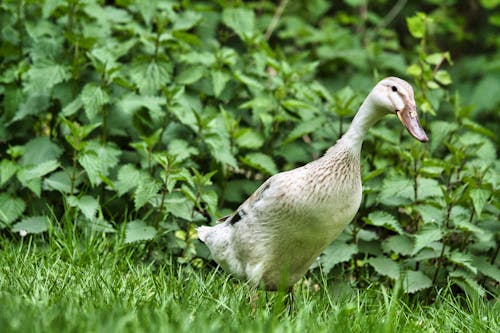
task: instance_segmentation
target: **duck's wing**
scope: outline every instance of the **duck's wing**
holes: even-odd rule
[[[219,222],[226,222],[232,225],[239,222],[249,215],[255,216],[273,214],[273,210],[280,210],[284,204],[281,200],[286,200],[287,187],[283,181],[286,177],[282,172],[269,178],[244,202],[231,214],[220,219]]]

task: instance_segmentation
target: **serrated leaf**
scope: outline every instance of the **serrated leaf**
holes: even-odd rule
[[[394,261],[386,257],[381,256],[377,257],[372,257],[367,260],[367,263],[371,265],[375,270],[375,271],[381,275],[387,276],[393,279],[397,279],[400,274],[400,268],[398,264]]]
[[[276,174],[278,171],[275,163],[273,159],[269,156],[259,152],[254,153],[250,153],[246,155],[240,160],[245,164],[255,169],[270,175]]]
[[[23,200],[19,198],[15,198],[3,192],[0,196],[0,229],[8,225],[17,220],[24,211],[26,206]]]
[[[66,105],[62,110],[62,114],[66,117],[72,116],[73,115],[79,111],[83,106],[83,103],[79,95],[74,100],[67,104]]]
[[[87,177],[93,187],[101,183],[101,179],[99,178],[100,168],[100,161],[98,156],[94,151],[86,152],[78,157],[78,161],[85,171],[87,175]]]
[[[51,141],[49,137],[38,137],[29,141],[25,146],[25,150],[22,157],[21,156],[20,164],[26,166],[32,165],[36,165],[52,160],[57,160],[62,153],[63,153],[63,149],[56,144]]]
[[[430,197],[442,197],[443,195],[440,185],[437,181],[438,180],[427,178],[419,178],[417,179],[418,189],[418,199],[422,199]]]
[[[38,115],[46,111],[50,104],[50,100],[47,95],[30,95],[20,103],[19,107],[15,115],[9,124],[13,123],[17,121],[24,120],[27,116],[32,115]]]
[[[27,170],[26,169],[25,180],[27,181],[35,178],[39,178],[42,177],[55,170],[60,166],[58,161],[54,160],[51,160],[44,162],[33,167]]]
[[[413,249],[412,254],[416,254],[423,248],[429,245],[434,242],[441,240],[442,236],[442,232],[439,226],[436,224],[430,223],[432,224],[425,224],[414,236],[414,245]]]
[[[19,167],[14,161],[3,159],[0,163],[0,186],[4,184],[18,171]]]
[[[147,225],[144,221],[140,220],[135,220],[126,224],[126,232],[125,243],[130,243],[138,241],[149,240],[153,239],[156,236],[157,232],[155,228]]]
[[[388,238],[382,242],[382,247],[385,252],[392,252],[404,255],[409,255],[413,252],[414,245],[413,241],[408,237],[404,235],[396,235]]]
[[[181,84],[186,85],[188,85],[198,81],[202,78],[205,72],[205,67],[203,66],[191,66],[184,68],[176,77],[176,81]]]
[[[99,217],[95,219],[90,221],[89,221],[88,225],[92,228],[92,230],[98,231],[106,233],[112,233],[116,232],[116,231],[112,224],[104,219]]]
[[[325,273],[328,273],[336,264],[350,260],[354,254],[356,254],[358,251],[356,244],[347,244],[342,241],[335,241],[324,250],[320,260],[322,266]]]
[[[489,277],[495,281],[498,282],[500,281],[500,271],[499,267],[488,262],[487,258],[486,258],[482,256],[472,256],[472,262],[475,267],[477,267],[478,271],[484,275]]]
[[[60,171],[52,174],[48,177],[44,179],[43,183],[44,185],[44,189],[50,189],[59,191],[63,193],[69,193],[71,190],[71,178],[67,171]],[[75,191],[75,187],[73,190]]]
[[[297,139],[304,136],[305,135],[313,132],[319,128],[323,123],[324,119],[320,117],[316,117],[299,123],[289,134],[284,143],[288,143]]]
[[[85,169],[89,180],[92,186],[96,186],[102,182],[101,176],[107,177],[110,169],[115,167],[118,163],[119,159],[118,158],[121,153],[120,149],[117,149],[114,143],[102,144],[96,141],[89,141],[86,146],[84,153],[79,155],[78,160],[79,164]]]
[[[26,74],[28,79],[28,83],[24,86],[27,93],[34,94],[48,94],[53,87],[57,84],[65,81],[71,77],[69,70],[65,66],[57,64],[51,63],[42,63],[31,67]]]
[[[477,296],[483,297],[486,293],[483,287],[478,284],[474,277],[470,276],[470,273],[466,273],[466,271],[460,270],[457,270],[450,272],[449,277],[450,275],[451,280],[455,282],[459,286],[470,296],[476,297]]]
[[[165,198],[165,208],[166,212],[171,214],[176,217],[189,221],[191,221],[193,217],[193,210],[194,206],[193,202],[189,200],[181,193],[177,192],[173,192],[168,194]]]
[[[130,164],[122,165],[118,171],[117,180],[115,183],[115,187],[117,191],[119,196],[121,196],[126,193],[137,187],[143,177],[140,171],[136,169],[136,167]]]
[[[233,167],[237,167],[237,162],[235,158],[231,152],[231,147],[229,139],[226,135],[222,135],[222,133],[213,133],[205,137],[205,142],[207,145],[211,154],[215,159],[217,161],[221,163],[227,164]]]
[[[174,24],[173,29],[174,31],[179,30],[188,30],[192,28],[200,22],[203,18],[201,14],[197,12],[189,10],[182,12],[174,16]]]
[[[40,197],[41,193],[41,184],[42,186],[41,178],[35,178],[27,179],[27,175],[28,171],[25,169],[20,169],[17,174],[17,178],[23,186],[29,189],[38,197]]]
[[[28,217],[23,219],[17,223],[12,226],[12,231],[21,233],[34,234],[44,232],[48,229],[49,225],[49,221],[48,217],[44,216],[34,216]]]
[[[253,35],[255,30],[255,15],[253,11],[245,8],[225,8],[222,14],[222,19],[223,23],[233,30],[242,40],[245,40]]]
[[[472,258],[469,254],[462,252],[455,251],[448,255],[448,259],[452,262],[458,265],[466,268],[474,274],[478,273],[477,272],[477,268],[473,265],[473,260]]]
[[[142,95],[150,96],[154,96],[161,87],[161,86],[169,83],[171,79],[170,76],[171,68],[171,64],[161,61],[154,61],[147,63],[137,63],[133,65],[131,72],[131,77],[134,82],[137,86],[139,90]]]
[[[211,73],[212,80],[212,84],[214,95],[217,97],[221,94],[227,83],[230,79],[230,75],[220,70],[213,70]]]
[[[109,102],[109,97],[108,93],[95,83],[87,83],[84,87],[81,93],[80,98],[83,104],[87,117],[91,120],[95,119],[98,114],[102,111],[102,107]]]
[[[144,206],[150,200],[156,196],[161,187],[159,183],[154,179],[147,177],[143,177],[141,181],[134,192],[134,201],[135,209],[137,210]]]
[[[98,210],[100,206],[98,200],[93,197],[89,195],[84,195],[80,197],[79,198],[78,203],[78,207],[85,216],[86,217],[90,220],[95,220]]]
[[[262,134],[249,128],[244,128],[237,131],[235,135],[235,142],[238,146],[243,148],[258,149],[263,145],[264,141]]]
[[[428,288],[432,286],[432,280],[421,271],[414,271],[410,270],[405,273],[403,284],[403,288],[406,293],[414,293],[417,291]]]
[[[469,194],[473,204],[474,208],[475,211],[478,217],[479,218],[486,203],[491,194],[489,191],[484,189],[476,188],[477,189],[472,189]]]
[[[377,198],[380,203],[390,206],[396,206],[408,204],[412,202],[414,198],[414,194],[413,185],[410,180],[406,178],[396,177],[385,178],[384,180],[380,194]]]
[[[389,230],[396,231],[399,235],[404,233],[401,227],[396,219],[390,214],[386,212],[381,211],[377,211],[369,214],[367,218],[363,220],[368,224],[380,227],[383,227]]]

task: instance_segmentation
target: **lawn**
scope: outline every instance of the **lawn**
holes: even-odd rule
[[[52,232],[43,240],[29,236],[19,241],[4,239],[0,241],[0,326],[3,332],[136,332],[142,331],[170,332],[340,332],[499,332],[500,307],[494,300],[470,299],[462,295],[453,294],[450,287],[437,291],[435,299],[430,302],[416,296],[393,297],[395,292],[376,285],[364,290],[329,280],[319,272],[313,272],[294,288],[296,310],[290,313],[284,310],[283,295],[259,291],[255,298],[255,291],[225,274],[222,270],[208,267],[200,269],[178,264],[167,256],[162,260],[158,254],[149,255],[157,259],[145,259],[146,249],[142,244],[123,245],[121,236],[76,236],[71,231],[61,235]]]

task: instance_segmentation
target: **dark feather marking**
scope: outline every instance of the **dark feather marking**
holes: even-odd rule
[[[248,214],[242,209],[240,209],[230,218],[229,222],[232,226],[233,225],[238,222],[245,216]]]

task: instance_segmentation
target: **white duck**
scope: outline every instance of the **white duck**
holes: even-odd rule
[[[363,102],[346,133],[320,158],[301,167],[272,176],[259,187],[234,213],[219,220],[220,223],[212,227],[204,226],[198,228],[198,238],[207,245],[215,261],[227,271],[239,278],[269,290],[284,290],[291,287],[303,276],[310,266],[326,247],[338,236],[354,217],[360,205],[362,193],[360,170],[360,155],[363,138],[370,127],[387,114],[396,114],[413,137],[422,142],[429,141],[418,120],[412,86],[403,80],[395,77],[388,77],[378,83]]]

